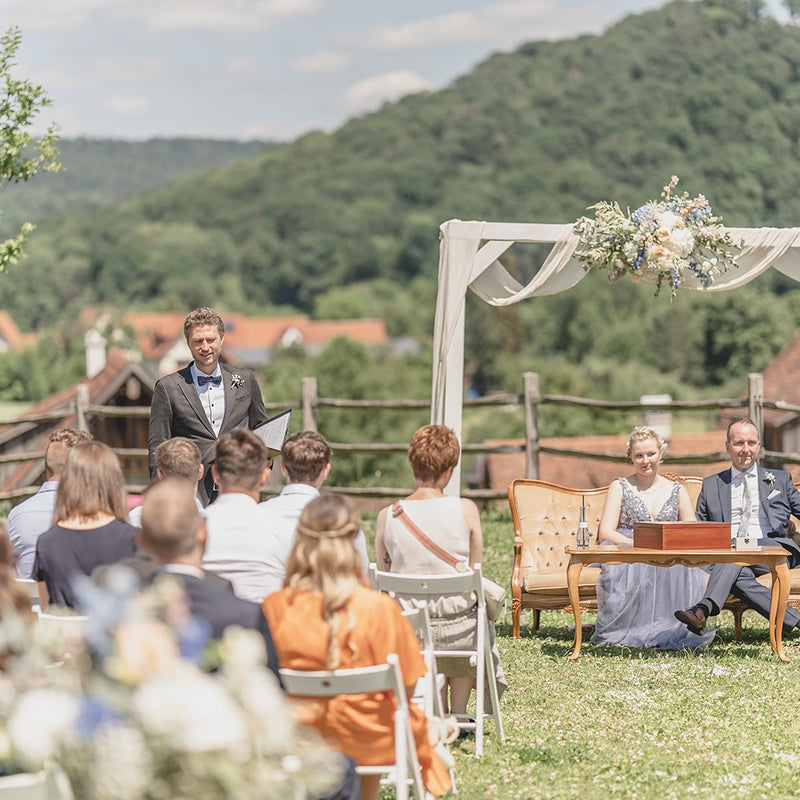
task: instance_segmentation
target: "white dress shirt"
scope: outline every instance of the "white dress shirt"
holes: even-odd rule
[[[747,480],[750,499],[750,514],[747,532],[748,537],[759,539],[763,536],[762,532],[769,529],[768,520],[762,510],[760,501],[757,468],[755,464],[743,474],[733,466],[731,470],[731,523],[734,536],[738,535],[739,528],[742,517],[743,509],[744,481]]]
[[[304,508],[314,499],[320,496],[320,492],[312,485],[301,483],[289,483],[283,487],[279,495],[262,502],[258,505],[262,511],[265,527],[286,545],[286,561],[294,542],[298,522]],[[354,540],[354,545],[360,556],[364,577],[368,574],[369,561],[365,535],[360,529]]]
[[[225,394],[222,382],[217,386],[210,382],[200,386],[197,378],[201,374],[194,362],[192,362],[190,369],[201,404],[217,437],[220,432],[225,410]],[[210,377],[218,377],[223,378],[219,363]]]
[[[203,562],[203,567],[231,581],[235,594],[240,598],[260,603],[265,596],[281,588],[285,574],[285,566],[288,549],[280,537],[267,528],[259,504],[250,496],[240,492],[220,493],[215,501],[205,508],[203,513],[207,527],[207,539]]]

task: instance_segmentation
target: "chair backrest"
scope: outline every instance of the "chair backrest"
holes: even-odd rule
[[[38,582],[33,579],[17,577],[15,578],[15,582],[19,587],[24,589],[31,601],[37,603],[39,602],[38,587]]]
[[[479,609],[485,606],[483,591],[481,565],[476,563],[471,571],[449,575],[419,575],[383,572],[378,570],[373,562],[369,569],[371,586],[377,590],[397,595],[426,596],[462,595],[472,592],[476,595]]]
[[[396,654],[388,654],[386,664],[353,669],[304,671],[281,668],[280,672],[288,695],[315,697],[329,697],[344,694],[357,694],[388,691],[393,691],[397,696],[398,706],[404,706],[407,702],[398,660]]]
[[[21,773],[0,777],[0,798],[8,798],[8,800],[74,800],[74,796],[66,776],[61,772],[43,771],[35,773]]]
[[[566,571],[568,557],[565,553],[566,547],[575,545],[575,534],[580,515],[581,502],[585,506],[586,522],[595,541],[607,493],[608,487],[581,489],[567,487],[544,481],[520,478],[512,480],[508,488],[508,494],[515,534],[522,541],[522,559],[520,567],[525,570]]]
[[[673,480],[679,481],[687,490],[691,499],[693,508],[696,507],[698,497],[702,488],[703,478],[694,476],[684,476],[669,472],[661,472],[663,476]]]

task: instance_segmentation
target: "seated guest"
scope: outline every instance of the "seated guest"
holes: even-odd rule
[[[69,449],[79,442],[92,440],[91,434],[70,428],[63,428],[50,434],[44,456],[45,480],[36,494],[14,507],[8,515],[8,531],[14,551],[17,556],[16,570],[19,577],[30,578],[32,571],[38,537],[52,526],[58,483]]]
[[[261,503],[265,530],[277,538],[275,555],[281,562],[284,576],[289,553],[293,544],[297,525],[302,511],[311,500],[320,496],[320,488],[330,473],[332,449],[326,439],[318,433],[311,431],[301,431],[287,438],[282,445],[280,467],[288,482],[278,495]],[[365,536],[360,530],[356,537],[355,545],[360,554],[363,572],[367,574],[369,563]]]
[[[199,482],[202,478],[203,468],[200,451],[196,444],[191,440],[185,437],[175,436],[159,444],[155,450],[156,475],[158,480],[168,477],[182,478],[189,481]],[[128,522],[136,527],[141,527],[142,504],[131,510],[128,516]],[[198,508],[202,509],[202,504],[197,497]]]
[[[17,576],[13,566],[15,559],[11,544],[4,525],[0,522],[0,627],[3,631],[0,641],[0,673],[5,668],[8,658],[24,653],[28,643],[27,628],[34,620],[30,599],[27,593],[17,582]]]
[[[54,514],[55,524],[38,538],[32,577],[39,582],[39,594],[42,608],[46,609],[49,604],[74,608],[77,602],[70,582],[75,574],[89,575],[97,565],[115,562],[134,553],[136,530],[125,521],[128,512],[124,481],[119,459],[107,445],[96,441],[85,441],[77,444],[70,449],[60,478]]]
[[[358,518],[349,503],[339,496],[325,495],[311,501],[303,510],[289,562],[285,588],[268,596],[263,604],[283,667],[300,670],[345,669],[385,664],[388,654],[397,653],[403,677],[410,691],[427,670],[415,634],[394,600],[365,587],[354,540],[359,530]],[[357,695],[297,700],[299,716],[360,765],[384,764],[392,760],[394,752],[393,731],[394,702],[390,696]],[[447,769],[429,742],[427,718],[413,702],[408,708],[426,789],[436,797],[451,789]],[[377,800],[379,789],[378,776],[361,776],[363,800]]]
[[[208,579],[202,568],[203,553],[206,542],[206,523],[196,506],[194,482],[173,478],[165,478],[148,488],[143,497],[141,541],[155,559],[157,567],[154,577],[161,573],[168,573],[181,582],[188,599],[191,613],[207,624],[211,638],[221,638],[226,626],[235,625],[258,631],[264,639],[268,667],[273,671],[280,683],[278,659],[268,625],[259,605],[237,597],[231,591]]]
[[[276,535],[265,529],[259,504],[260,490],[269,477],[271,464],[266,447],[258,436],[242,427],[218,437],[216,458],[212,468],[215,483],[219,486],[219,493],[215,501],[204,509],[208,534],[203,564],[205,568],[231,581],[235,592],[239,597],[259,603],[269,593],[279,588],[283,581],[284,567],[281,555],[285,549]]]
[[[714,636],[701,637],[688,631],[673,618],[673,609],[702,591],[707,575],[699,568],[689,568],[679,565],[667,568],[643,564],[604,565],[597,584],[598,614],[592,642],[644,648],[652,647],[671,650],[703,647]],[[634,474],[616,479],[610,486],[599,524],[598,535],[599,542],[632,545],[634,522],[694,520],[695,516],[689,494],[681,483],[658,474],[665,446],[661,433],[649,427],[636,427],[630,434],[626,452],[634,467]]]
[[[460,445],[453,431],[442,425],[426,425],[414,433],[408,448],[408,456],[417,487],[401,504],[406,516],[433,541],[457,560],[468,566],[482,562],[482,530],[477,505],[469,499],[445,496],[444,490],[459,459]],[[457,570],[426,547],[393,512],[390,505],[379,512],[376,528],[376,557],[378,568],[384,571],[413,574],[454,574]],[[466,649],[475,647],[477,631],[477,600],[471,596],[427,599],[435,647],[439,649]],[[475,667],[470,665],[466,657],[441,657],[437,658],[439,670],[447,677],[444,695],[446,713],[465,715],[470,694],[475,685]],[[507,686],[496,647],[492,641],[498,697]],[[490,625],[490,634],[494,640],[494,628]]]

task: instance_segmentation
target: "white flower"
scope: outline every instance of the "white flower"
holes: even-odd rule
[[[53,688],[41,688],[24,693],[13,710],[8,723],[8,731],[18,758],[27,768],[37,769],[54,756],[60,743],[70,737],[79,712],[79,698],[74,694]]]
[[[686,258],[691,254],[695,244],[695,240],[690,230],[686,228],[676,228],[671,231],[667,241],[667,245],[679,258]]]
[[[773,486],[775,482],[775,475],[771,472],[765,472],[763,477],[765,478],[763,479],[771,485],[769,486]]]
[[[237,373],[233,373],[231,376],[231,388],[235,389],[236,388],[240,387],[244,384],[244,380],[241,375]]]
[[[89,778],[95,800],[137,800],[143,796],[153,776],[153,760],[141,731],[129,725],[102,725],[95,733],[92,742],[94,752],[89,773]]]
[[[667,232],[671,232],[675,228],[679,221],[679,217],[671,211],[666,210],[659,212],[656,216],[656,220],[658,224],[659,228]]]
[[[133,697],[134,706],[145,729],[157,734],[167,736],[178,749],[191,752],[204,752],[225,750],[234,753],[246,750],[247,730],[243,713],[218,679],[185,665],[183,669],[176,670],[172,676],[154,678],[139,687]]]

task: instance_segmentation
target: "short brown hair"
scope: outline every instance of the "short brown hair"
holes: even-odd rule
[[[90,441],[94,438],[89,432],[81,431],[71,428],[63,428],[52,432],[49,436],[44,458],[46,475],[48,479],[58,475],[62,472],[69,449],[83,441]]]
[[[408,449],[408,457],[415,479],[427,481],[436,481],[450,468],[455,466],[458,462],[460,454],[460,445],[457,437],[451,429],[443,425],[426,425],[416,431],[410,441]]]
[[[59,483],[54,513],[54,522],[72,518],[88,518],[103,513],[110,514],[119,519],[126,519],[128,512],[125,484],[119,459],[107,445],[98,441],[84,441],[70,448]]]
[[[164,478],[169,477],[177,477],[196,482],[202,460],[199,449],[195,443],[186,437],[175,436],[159,444],[155,451],[155,460],[156,466]]]
[[[210,307],[201,307],[195,309],[186,316],[184,323],[184,336],[188,342],[193,327],[212,325],[216,326],[221,339],[225,333],[225,325],[220,315]]]
[[[142,539],[147,549],[162,563],[190,554],[200,545],[196,534],[203,521],[196,503],[193,485],[180,478],[167,477],[147,488],[143,494],[142,513]]]
[[[291,482],[296,483],[309,483],[316,480],[326,465],[330,462],[332,451],[330,444],[321,434],[313,431],[300,431],[290,436],[284,441],[281,451],[281,461]]]
[[[221,483],[227,485],[235,485],[251,491],[259,488],[261,476],[269,461],[267,448],[258,436],[244,428],[237,428],[220,436],[217,443],[215,464]]]

